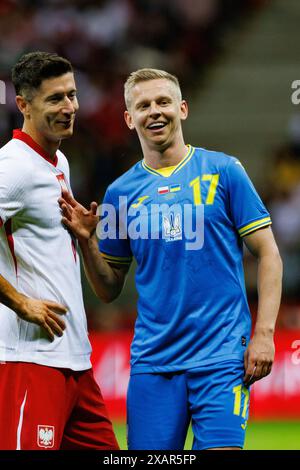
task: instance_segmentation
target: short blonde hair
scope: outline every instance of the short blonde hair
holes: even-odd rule
[[[128,77],[124,85],[124,96],[127,109],[129,109],[131,104],[131,92],[134,86],[140,82],[153,80],[158,79],[166,79],[173,83],[176,87],[178,94],[179,100],[182,100],[182,95],[180,86],[178,78],[174,75],[162,70],[150,68],[143,68],[131,73]]]

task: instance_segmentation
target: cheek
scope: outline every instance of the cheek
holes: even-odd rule
[[[42,113],[36,115],[34,120],[36,125],[39,127],[47,127],[49,123],[49,121],[48,116]]]
[[[47,132],[47,130],[52,132],[55,126],[54,117],[50,114],[44,114],[41,118],[39,123],[41,128],[46,132]]]
[[[79,104],[77,99],[76,98],[73,102],[73,106],[75,111],[77,111],[79,108]]]
[[[52,125],[51,124],[53,120],[51,117],[51,115],[46,115],[44,120],[48,125]]]
[[[139,118],[131,121],[132,129],[136,129],[137,133],[140,129],[140,131],[143,130],[144,126],[145,119],[141,118]]]

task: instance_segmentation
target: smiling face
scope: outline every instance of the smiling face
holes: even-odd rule
[[[139,137],[144,152],[148,150],[155,150],[162,151],[182,140],[182,134],[181,121],[186,119],[188,114],[187,103],[181,99],[179,90],[174,83],[167,79],[163,78],[138,82],[131,90],[129,109],[125,113],[125,121],[130,129],[135,129]]]
[[[79,107],[76,95],[76,87],[73,73],[69,72],[60,76],[43,80],[40,86],[35,93],[31,101],[27,101],[21,96],[17,97],[17,103],[24,116],[25,122],[25,128],[28,133],[35,137],[38,142],[60,142],[60,140],[70,137],[73,133],[75,114]]]

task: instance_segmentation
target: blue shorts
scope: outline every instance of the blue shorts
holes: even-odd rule
[[[231,360],[208,366],[194,368],[179,372],[152,374],[137,374],[130,377],[127,401],[128,450],[183,450],[188,428],[191,421],[194,436],[193,450],[209,449],[215,447],[243,447],[245,438],[245,429],[247,424],[249,403],[249,389],[243,385],[244,366],[242,362],[237,360]]]

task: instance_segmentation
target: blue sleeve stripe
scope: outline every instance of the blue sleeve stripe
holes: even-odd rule
[[[242,237],[260,228],[271,225],[272,223],[270,216],[265,218],[261,219],[246,225],[238,230],[239,233]]]

